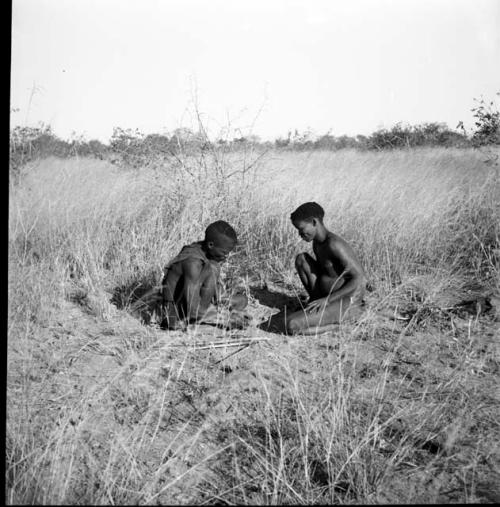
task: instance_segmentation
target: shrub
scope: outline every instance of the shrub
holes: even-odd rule
[[[500,144],[500,112],[495,104],[492,100],[488,104],[482,97],[479,101],[476,98],[477,106],[472,109],[473,115],[476,120],[475,125],[476,128],[472,136],[472,142],[475,147],[493,144],[496,145]],[[500,96],[500,91],[495,95]]]

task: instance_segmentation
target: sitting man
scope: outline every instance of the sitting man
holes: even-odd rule
[[[366,277],[360,262],[352,249],[344,239],[326,229],[323,223],[324,209],[315,202],[308,202],[298,207],[291,215],[291,221],[302,239],[313,244],[313,249],[316,259],[307,253],[302,253],[297,256],[295,264],[299,276],[310,297],[308,303],[304,309],[293,313],[287,317],[287,331],[293,334],[315,334],[333,329],[334,325],[348,317],[352,318],[361,314],[366,283]]]
[[[163,320],[160,327],[171,329],[185,329],[188,323],[208,321],[217,316],[217,310],[215,306],[223,302],[220,297],[218,287],[220,272],[220,264],[226,260],[228,255],[234,248],[237,242],[237,236],[233,228],[226,221],[216,221],[206,228],[204,240],[183,247],[180,253],[166,265],[162,285],[163,307]],[[243,294],[233,294],[226,302],[231,310],[230,321],[226,323],[229,327],[243,327],[244,320],[239,313],[247,306],[247,297]]]

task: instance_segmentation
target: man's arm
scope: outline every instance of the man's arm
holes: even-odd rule
[[[333,256],[344,266],[344,270],[339,277],[345,278],[345,282],[338,291],[334,289],[327,298],[328,303],[332,303],[354,292],[357,287],[364,283],[365,277],[363,270],[352,250],[344,241],[340,241],[336,239],[331,239],[328,244],[331,255]]]
[[[331,238],[328,243],[329,253],[337,262],[336,263],[344,266],[343,271],[338,278],[336,283],[332,287],[331,293],[327,296],[314,300],[308,305],[308,309],[313,311],[318,310],[325,305],[330,304],[343,298],[353,293],[360,285],[364,283],[365,278],[364,271],[355,256],[353,250],[343,241]],[[341,286],[341,279],[345,280],[345,284]],[[337,285],[340,288],[336,290]]]
[[[203,316],[207,309],[206,307],[202,307],[200,295],[201,281],[201,274],[203,269],[203,265],[201,261],[196,259],[189,259],[183,262],[184,282],[183,293],[185,300],[188,319],[198,319]]]

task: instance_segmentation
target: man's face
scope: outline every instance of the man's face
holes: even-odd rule
[[[207,245],[207,253],[210,258],[218,262],[222,262],[226,260],[228,255],[234,248],[236,244],[234,240],[223,235],[219,235],[214,241],[209,241]]]
[[[309,242],[313,240],[316,235],[316,225],[317,221],[314,218],[310,221],[306,220],[302,220],[292,221],[292,223],[298,231],[300,237],[305,241]]]

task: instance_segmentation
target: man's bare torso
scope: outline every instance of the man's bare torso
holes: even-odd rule
[[[351,263],[355,264],[355,266],[365,277],[365,274],[360,262],[353,250],[345,240],[333,233],[329,232],[324,242],[321,243],[313,242],[313,250],[315,254],[318,266],[322,273],[323,273],[329,277],[335,279],[342,275],[348,268],[337,254],[337,249],[340,245],[346,253],[348,253]],[[335,288],[340,288],[342,285],[339,280],[339,285]]]

